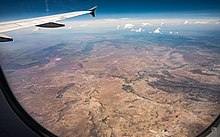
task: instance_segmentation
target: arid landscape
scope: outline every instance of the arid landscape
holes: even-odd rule
[[[197,135],[209,126],[220,113],[220,46],[201,41],[205,38],[189,38],[184,36],[156,35],[150,36],[135,34],[123,36],[116,36],[113,34],[104,35],[98,34],[84,39],[84,41],[77,41],[74,43],[69,43],[61,42],[35,51],[23,53],[19,55],[12,54],[5,56],[3,67],[16,97],[29,114],[41,124],[55,134],[62,137],[87,137],[91,136],[108,137],[121,137],[125,136],[134,137],[192,137]]]

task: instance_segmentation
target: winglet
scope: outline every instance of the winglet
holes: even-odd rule
[[[96,5],[95,7],[94,7],[90,9],[89,8],[90,13],[94,18],[95,16],[95,11],[97,7]]]

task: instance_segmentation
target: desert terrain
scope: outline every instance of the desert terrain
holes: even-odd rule
[[[58,136],[65,137],[90,137],[88,136],[113,137],[133,136],[140,137],[190,137],[198,135],[213,122],[220,112],[220,47],[208,47],[205,43],[183,37],[169,37],[161,38],[157,36],[146,39],[140,36],[128,36],[121,38],[106,38],[84,41],[76,43],[66,43],[62,42],[36,51],[18,56],[11,56],[7,58],[3,66],[9,82],[16,97],[28,113],[42,125]],[[178,38],[178,42],[174,41]]]

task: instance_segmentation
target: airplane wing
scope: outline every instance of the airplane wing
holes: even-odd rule
[[[92,8],[87,11],[82,11],[72,12],[60,14],[47,16],[34,18],[28,19],[19,20],[6,22],[0,22],[0,33],[16,30],[33,26],[41,27],[50,28],[64,27],[66,25],[55,22],[57,21],[63,20],[65,19],[82,15],[87,14],[91,14],[94,18],[95,16],[95,11],[97,7],[97,6]],[[0,42],[7,42],[12,41],[14,40],[10,37],[2,34],[0,34]]]

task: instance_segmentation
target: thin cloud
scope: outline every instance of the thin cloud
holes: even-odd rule
[[[80,27],[87,27],[89,25],[87,24],[81,24]]]
[[[142,26],[152,26],[152,24],[145,22],[146,23],[142,23]]]
[[[142,32],[146,31],[141,28],[137,29],[133,29],[130,31],[139,33]]]
[[[198,21],[194,22],[194,24],[209,24],[209,22],[203,21]]]
[[[191,24],[193,23],[187,20],[183,23],[186,25],[187,24]]]
[[[216,21],[215,24],[220,24],[220,20],[218,21]]]
[[[132,24],[125,24],[124,28],[133,28],[135,26]]]

